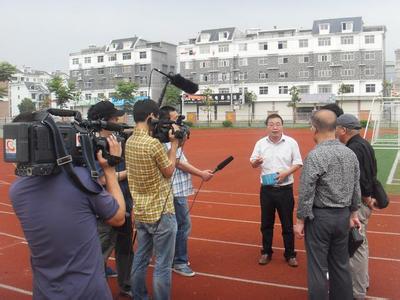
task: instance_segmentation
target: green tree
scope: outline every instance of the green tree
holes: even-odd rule
[[[35,105],[31,99],[29,98],[24,98],[18,106],[19,112],[22,113],[27,112],[31,112],[35,111]]]
[[[251,125],[253,119],[254,111],[254,104],[257,98],[256,94],[252,91],[248,92],[249,91],[245,92],[244,101],[248,106],[248,126],[252,126]]]
[[[45,96],[44,100],[40,103],[40,109],[43,110],[48,109],[46,108],[51,108],[51,97],[49,96]]]
[[[137,83],[133,82],[131,82],[119,81],[115,89],[115,93],[112,95],[117,99],[123,99],[124,101],[124,110],[125,112],[129,112],[133,111],[134,98],[137,92],[138,88],[138,87]]]
[[[382,96],[385,97],[390,97],[392,93],[391,94],[392,90],[392,83],[386,80],[385,79],[382,83]]]
[[[7,88],[5,85],[4,87],[0,86],[0,99],[5,98],[3,97],[7,96],[8,92]]]
[[[213,89],[207,88],[203,93],[204,98],[203,101],[204,106],[201,107],[201,110],[205,111],[207,115],[207,120],[208,126],[210,126],[211,120],[211,113],[215,104],[213,99],[211,95],[212,95],[213,91],[211,90]]]
[[[10,80],[12,75],[16,73],[17,70],[15,66],[12,65],[7,62],[0,62],[0,81],[8,81]]]
[[[347,85],[343,83],[341,83],[340,87],[339,85],[338,93],[337,91],[338,96],[342,96],[339,98],[341,99],[340,102],[340,106],[342,106],[343,105],[344,97],[343,95],[350,92],[350,88],[349,85]]]
[[[75,87],[75,83],[71,81],[65,82],[63,78],[57,75],[52,78],[48,83],[48,87],[50,91],[55,93],[57,105],[58,106],[62,108],[66,107],[68,102],[71,100],[76,100],[79,94]]]
[[[181,97],[182,91],[176,87],[172,85],[168,85],[164,96],[164,102],[166,105],[175,106],[176,106],[181,103]]]
[[[293,123],[296,123],[297,119],[297,105],[301,100],[300,93],[299,89],[295,86],[292,86],[289,91],[289,93],[291,96],[291,100],[288,104],[289,107],[292,107],[293,121]]]

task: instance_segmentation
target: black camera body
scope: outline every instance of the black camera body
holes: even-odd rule
[[[167,119],[161,119],[155,122],[153,129],[153,137],[158,139],[161,143],[168,143],[169,141],[169,132],[171,129],[174,135],[178,140],[182,140],[186,138],[189,139],[190,135],[190,131],[189,126],[185,125],[183,121],[186,117],[182,115],[180,115],[176,121],[174,121]],[[171,125],[175,124],[179,126],[179,130],[174,130],[173,126]]]
[[[60,170],[58,166],[68,161],[57,160],[57,146],[50,128],[39,117],[31,122],[17,122],[4,125],[3,130],[3,135],[4,141],[3,145],[4,161],[18,164],[15,171],[17,176],[44,176],[58,173]],[[98,136],[98,132],[107,125],[107,122],[101,121],[89,121],[80,119],[80,114],[78,113],[73,122],[67,123],[60,122],[54,123],[57,131],[61,137],[62,146],[69,155],[67,160],[78,166],[86,166],[95,160],[97,150],[102,150],[104,158],[109,159],[113,157],[109,153],[109,148],[106,138]],[[75,111],[57,110],[62,111],[64,115],[70,111],[70,116],[74,115]],[[117,140],[122,142],[126,140],[121,136],[117,135]]]

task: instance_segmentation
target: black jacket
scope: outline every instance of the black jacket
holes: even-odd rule
[[[368,197],[372,195],[373,189],[373,181],[377,174],[377,164],[374,151],[372,147],[369,142],[364,139],[358,134],[354,136],[347,142],[346,146],[350,148],[356,155],[359,162],[360,170],[360,181],[361,193],[363,197]]]

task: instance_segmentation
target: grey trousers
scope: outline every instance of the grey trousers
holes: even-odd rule
[[[321,209],[313,208],[314,220],[307,219],[305,223],[305,242],[307,255],[308,281],[308,293],[309,299],[321,300],[328,299],[349,300],[353,300],[351,278],[349,264],[348,243],[349,221],[350,213],[349,208],[337,208]]]
[[[350,258],[350,266],[352,279],[353,291],[353,297],[357,299],[361,299],[365,298],[368,286],[369,288],[368,262],[369,253],[368,242],[366,233],[368,221],[371,214],[371,210],[366,206],[362,204],[358,212],[358,214],[361,224],[362,222],[361,233],[364,238],[364,242],[357,250],[352,258]]]

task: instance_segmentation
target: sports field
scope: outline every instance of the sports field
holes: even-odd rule
[[[274,256],[272,262],[266,266],[258,266],[261,236],[259,229],[260,221],[259,196],[259,170],[250,168],[249,157],[256,141],[266,133],[263,129],[204,129],[192,131],[191,137],[185,146],[185,151],[189,161],[200,168],[214,169],[217,164],[230,155],[234,156],[234,161],[203,186],[196,199],[191,212],[193,226],[189,244],[190,265],[197,274],[192,279],[174,274],[172,291],[173,299],[227,299],[307,299],[306,260],[303,241],[296,240],[296,246],[300,267],[291,269],[284,260],[280,224],[276,224],[274,239]],[[374,213],[370,220],[368,231],[370,254],[370,280],[369,297],[374,298],[400,299],[398,280],[400,276],[400,186],[391,185],[387,188],[391,193],[391,203],[388,208]],[[12,164],[5,164],[1,159],[0,178],[0,266],[0,299],[31,299],[32,277],[29,262],[29,251],[19,224],[14,214],[8,198],[8,191],[10,184],[15,178]],[[303,159],[314,145],[310,129],[289,129],[284,132],[298,140]],[[380,181],[385,182],[392,166],[396,153],[383,152],[377,151]],[[109,281],[115,299],[125,299],[118,296],[116,279],[112,277]],[[299,172],[295,176],[295,198],[297,199]],[[199,187],[200,181],[196,178],[194,182],[195,187]],[[148,275],[149,283],[153,272],[150,267]],[[114,266],[114,262],[111,258],[110,265]],[[193,196],[189,203],[193,204]]]

